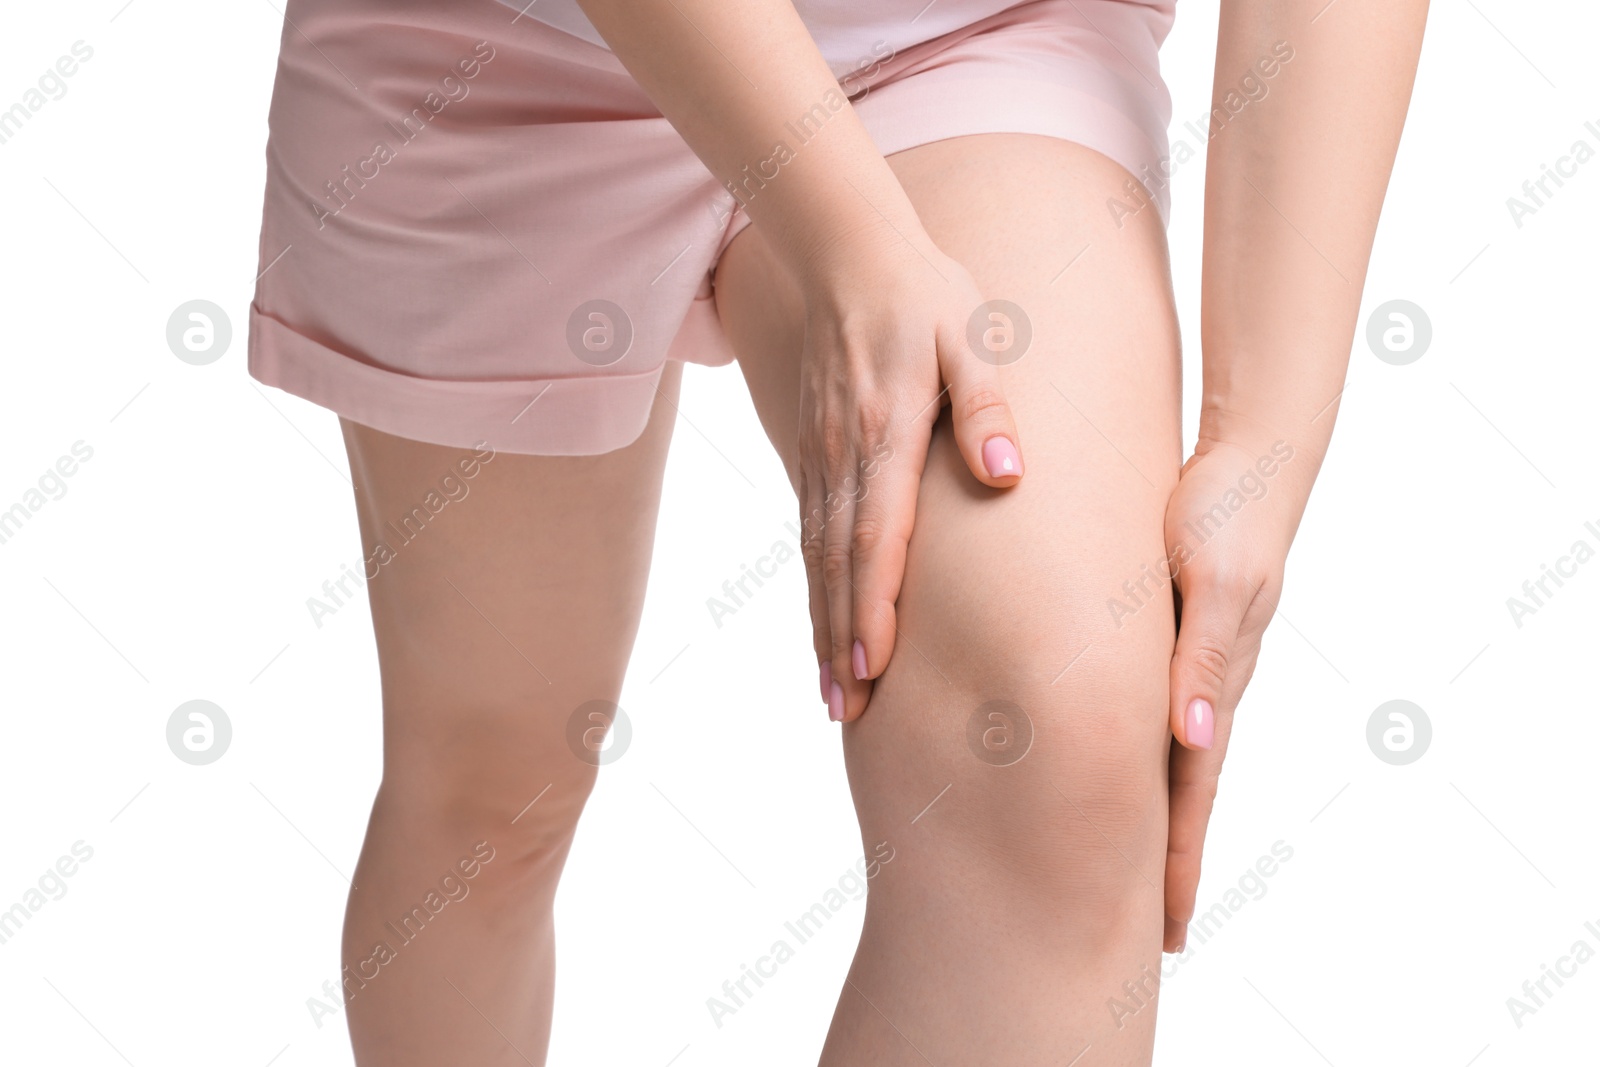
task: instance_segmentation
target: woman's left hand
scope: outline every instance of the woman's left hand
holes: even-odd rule
[[[1165,528],[1168,557],[1180,604],[1178,631],[1170,678],[1170,725],[1174,737],[1169,766],[1170,809],[1165,881],[1165,951],[1181,952],[1195,907],[1202,848],[1236,706],[1254,670],[1263,632],[1277,608],[1286,557],[1317,463],[1285,441],[1246,445],[1203,440],[1183,468],[1166,513]]]

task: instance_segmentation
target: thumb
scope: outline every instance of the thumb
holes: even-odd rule
[[[947,352],[941,363],[942,375],[949,388],[953,427],[958,448],[975,477],[981,482],[992,487],[1008,487],[1020,481],[1023,469],[1014,417],[1001,387],[996,367],[959,349],[952,359]]]
[[[1209,750],[1214,742],[1217,709],[1221,706],[1226,679],[1246,606],[1225,594],[1220,587],[1201,587],[1182,597],[1176,645],[1171,667],[1170,712],[1172,734],[1179,743],[1190,749]]]

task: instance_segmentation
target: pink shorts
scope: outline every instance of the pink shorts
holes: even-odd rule
[[[532,454],[596,454],[627,446],[643,431],[666,359],[720,366],[733,358],[712,300],[711,274],[722,251],[749,220],[735,196],[717,182],[609,51],[489,0],[289,0],[271,109],[259,276],[250,315],[248,367],[253,377],[382,431],[430,443]],[[856,111],[884,155],[954,136],[994,132],[1046,134],[1090,146],[1142,178],[1164,221],[1168,210],[1163,173],[1171,101],[1159,73],[1157,51],[1173,20],[1172,0],[1027,0],[995,16],[894,54],[867,56],[858,72],[841,79]]]

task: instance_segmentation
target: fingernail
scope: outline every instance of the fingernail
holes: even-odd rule
[[[855,639],[852,651],[852,665],[855,676],[858,680],[865,680],[868,676],[868,665],[864,647],[860,639]]]
[[[1020,474],[1021,470],[1020,457],[1014,444],[1005,436],[994,436],[984,443],[982,450],[984,464],[991,477],[999,478]]]
[[[823,660],[820,666],[820,686],[821,700],[826,704],[829,700],[829,692],[832,682],[831,669],[831,665],[829,661]]]
[[[1214,737],[1214,712],[1210,703],[1202,698],[1196,698],[1190,702],[1187,714],[1186,737],[1192,748],[1209,749],[1212,745]]]
[[[844,703],[844,692],[839,683],[832,681],[828,703],[830,720],[837,722],[842,722],[845,714]]]

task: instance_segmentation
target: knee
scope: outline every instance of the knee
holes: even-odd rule
[[[1096,922],[1112,922],[1162,882],[1167,817],[1165,664],[1090,648],[1060,679],[1027,684],[1018,673],[962,685],[951,726],[959,730],[952,777],[963,795],[950,791],[952,829],[972,857],[1010,884],[1021,902],[1049,914],[1067,907]]]
[[[887,839],[913,860],[895,873],[904,876],[925,865],[947,888],[953,908],[975,896],[1027,920],[1047,940],[1114,938],[1159,922],[1166,842],[1167,681],[1172,641],[1170,608],[1121,629],[1097,630],[1085,621],[1090,606],[1106,595],[1088,578],[1051,585],[1038,578],[1013,599],[971,591],[970,608],[942,612],[937,628],[914,616],[903,616],[910,636],[875,689],[866,713],[848,733],[847,756],[868,841]]]
[[[384,771],[373,818],[386,818],[437,844],[487,842],[496,852],[499,869],[558,870],[571,843],[582,809],[596,782],[610,720],[605,716],[573,718],[560,711],[525,706],[452,707],[426,724],[404,731],[391,730],[386,740]]]

